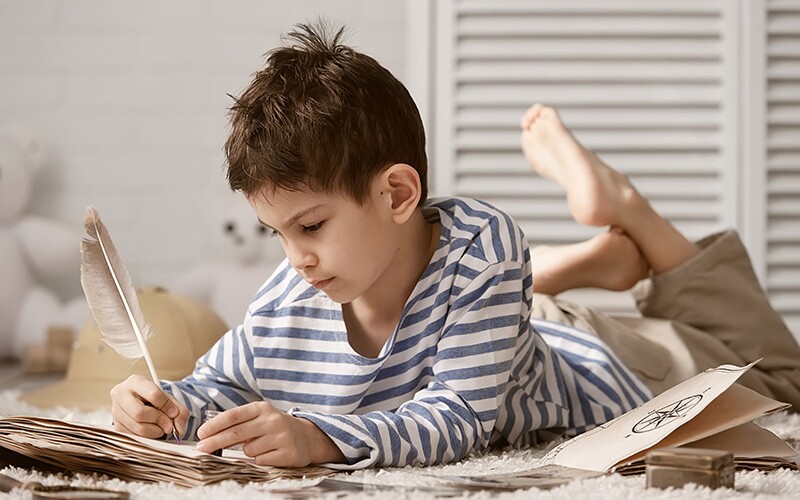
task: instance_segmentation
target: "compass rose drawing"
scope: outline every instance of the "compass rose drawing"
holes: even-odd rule
[[[703,396],[699,394],[684,398],[651,412],[643,418],[632,428],[632,432],[637,433],[643,433],[655,430],[672,422],[682,418],[695,406],[702,400]]]

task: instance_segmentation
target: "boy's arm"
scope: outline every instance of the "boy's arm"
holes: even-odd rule
[[[245,331],[246,327],[240,325],[229,331],[198,361],[192,374],[179,381],[161,381],[161,388],[190,410],[190,417],[183,438],[194,439],[197,428],[202,424],[202,416],[205,409],[221,410],[225,408],[230,408],[261,400],[252,371],[252,353],[246,339]]]
[[[310,420],[331,438],[347,459],[349,465],[333,467],[353,469],[377,465],[390,466],[443,463],[461,459],[472,450],[486,447],[493,431],[516,351],[517,338],[523,328],[529,328],[530,310],[524,289],[526,283],[523,266],[515,262],[503,262],[489,266],[477,276],[470,276],[461,292],[452,304],[438,344],[433,370],[433,380],[395,411],[376,411],[360,415],[338,415],[292,410],[292,415]]]

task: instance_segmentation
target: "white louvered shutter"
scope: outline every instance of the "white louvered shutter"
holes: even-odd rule
[[[585,239],[599,231],[573,223],[561,187],[532,174],[519,148],[519,118],[531,103],[540,102],[559,107],[563,120],[581,141],[609,163],[630,176],[642,193],[651,199],[654,206],[692,238],[726,226],[737,226],[736,197],[738,185],[736,155],[737,86],[736,34],[737,6],[735,2],[696,0],[645,2],[637,0],[450,0],[436,2],[436,54],[434,194],[463,195],[483,199],[509,212],[521,225],[533,244],[559,244]],[[590,303],[612,310],[628,307],[615,299],[591,293]]]
[[[796,336],[800,336],[800,1],[771,1],[767,2],[767,200],[767,260],[766,287],[771,299],[777,310],[781,312]]]

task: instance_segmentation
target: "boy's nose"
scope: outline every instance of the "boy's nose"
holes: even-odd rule
[[[300,247],[292,247],[288,249],[288,256],[289,260],[294,268],[299,271],[307,269],[316,265],[316,259],[313,253]]]

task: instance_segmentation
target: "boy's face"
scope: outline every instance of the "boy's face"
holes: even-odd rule
[[[335,302],[348,303],[380,286],[382,277],[387,275],[399,247],[399,228],[392,220],[381,191],[373,185],[368,197],[361,206],[348,196],[340,194],[317,193],[308,189],[293,191],[280,189],[263,191],[269,198],[260,193],[248,199],[261,222],[279,238],[290,263],[307,282],[326,293]]]

